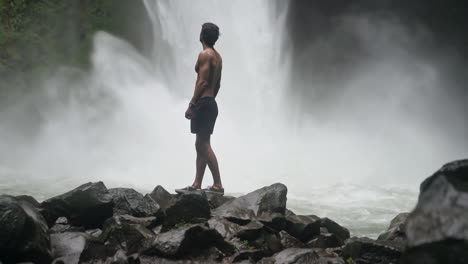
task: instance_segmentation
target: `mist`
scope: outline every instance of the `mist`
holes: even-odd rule
[[[447,70],[458,62],[425,49],[425,44],[432,39],[431,31],[422,25],[410,29],[393,16],[381,17],[365,14],[338,14],[324,31],[309,38],[298,39],[290,27],[291,7],[283,3],[280,9],[269,1],[246,2],[199,1],[195,4],[187,1],[147,1],[145,5],[152,25],[152,51],[144,54],[129,42],[105,32],[98,32],[94,38],[91,69],[84,70],[71,67],[59,67],[55,74],[38,80],[36,89],[0,112],[0,163],[2,179],[1,190],[11,193],[34,193],[41,199],[57,194],[84,182],[102,180],[108,187],[125,186],[148,191],[158,184],[170,189],[190,184],[194,177],[195,163],[194,136],[189,133],[189,123],[183,116],[193,91],[196,76],[193,68],[201,45],[198,40],[201,24],[208,21],[217,23],[222,31],[216,47],[224,58],[223,79],[218,101],[220,113],[212,140],[213,147],[218,156],[223,182],[229,193],[245,192],[276,182],[285,182],[293,196],[304,197],[311,189],[333,185],[331,190],[342,191],[339,186],[393,186],[416,189],[421,181],[444,163],[467,155],[467,125],[465,116],[455,94],[446,93]],[[206,173],[204,185],[211,184],[211,175]]]

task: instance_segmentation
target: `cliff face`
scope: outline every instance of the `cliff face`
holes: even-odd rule
[[[0,77],[5,84],[5,80],[24,82],[24,73],[46,72],[57,65],[69,65],[86,67],[89,62],[89,55],[93,36],[96,31],[103,30],[127,40],[143,51],[146,42],[140,33],[150,26],[142,1],[108,0],[1,0],[0,5]]]

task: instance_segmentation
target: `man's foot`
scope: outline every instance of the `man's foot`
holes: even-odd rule
[[[194,191],[201,190],[200,188],[195,188],[191,186],[189,186],[179,189],[175,189],[175,192],[180,194]]]
[[[224,195],[224,188],[217,187],[213,186],[207,186],[207,188],[203,189],[205,192],[209,193],[213,193],[217,194]]]

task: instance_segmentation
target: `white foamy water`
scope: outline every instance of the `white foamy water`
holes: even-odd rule
[[[353,90],[378,83],[388,89],[397,87],[392,104],[398,106],[398,95],[413,86],[436,80],[437,72],[428,65],[415,76],[398,64],[376,67],[358,74],[343,88],[350,97],[340,98],[330,107],[344,112],[352,110],[339,102],[348,100],[364,102],[369,109],[361,116],[337,115],[326,121],[319,117],[297,112],[299,108],[287,95],[299,80],[290,80],[291,63],[288,50],[282,50],[281,41],[287,37],[284,26],[286,10],[276,13],[271,1],[145,0],[147,10],[154,24],[153,33],[157,38],[152,57],[144,56],[127,42],[104,32],[96,33],[90,71],[62,68],[38,85],[35,94],[25,96],[24,100],[0,113],[0,193],[33,195],[40,200],[62,193],[85,182],[103,180],[108,187],[131,187],[147,192],[159,184],[170,190],[187,185],[193,181],[195,166],[194,136],[189,133],[189,123],[183,116],[193,91],[195,80],[194,64],[201,46],[198,40],[202,23],[210,21],[219,25],[222,34],[216,46],[224,59],[222,87],[217,99],[220,111],[212,143],[219,160],[222,179],[228,193],[245,193],[275,182],[282,182],[290,188],[288,206],[297,213],[327,216],[350,228],[353,234],[374,236],[385,229],[392,218],[400,212],[409,211],[415,204],[418,183],[445,162],[467,153],[462,147],[423,126],[402,112],[380,108],[385,104],[365,95],[365,90]],[[207,172],[205,184],[211,184],[211,175]],[[306,84],[313,90],[318,84]],[[23,128],[22,122],[29,124]]]

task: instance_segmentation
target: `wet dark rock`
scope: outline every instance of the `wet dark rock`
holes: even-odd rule
[[[280,241],[284,249],[285,248],[304,248],[306,247],[304,243],[303,243],[299,240],[285,231],[280,231],[279,233]]]
[[[166,191],[162,186],[158,185],[159,186],[156,186],[154,190],[149,194],[153,200],[157,202],[160,207],[164,210],[171,206],[175,203],[176,199],[173,195]]]
[[[112,198],[114,205],[114,210],[113,208],[114,215],[130,215],[140,217],[155,216],[160,208],[156,201],[149,195],[144,196],[138,192],[133,189],[127,188],[114,188],[108,190]]]
[[[318,262],[320,258],[315,251],[311,249],[294,248],[290,248],[282,251],[276,254],[272,257],[263,259],[258,262],[260,264],[310,264],[321,263]]]
[[[284,217],[286,206],[287,187],[279,182],[270,186],[264,187],[260,189],[243,196],[241,196],[233,200],[228,202],[213,210],[213,215],[225,218],[236,223],[245,224],[249,222],[253,219],[268,221],[279,215]]]
[[[240,230],[235,236],[242,240],[252,241],[256,239],[262,234],[264,230],[264,225],[259,221],[255,220],[253,221],[252,221],[248,224],[244,226],[240,226]]]
[[[398,263],[399,260],[402,254],[403,248],[400,243],[395,242],[391,241],[377,241],[367,238],[358,238],[354,237],[347,240],[345,245],[342,250],[342,256],[345,260],[352,259],[356,264],[364,263],[387,264],[394,263]]]
[[[467,263],[468,257],[468,160],[459,160],[447,164],[422,183],[420,187],[420,194],[416,208],[411,212],[406,221],[406,232],[408,248],[405,254],[405,263]]]
[[[378,240],[401,241],[399,242],[406,243],[406,235],[405,230],[406,220],[409,214],[410,213],[401,213],[396,216],[391,222],[389,227],[388,227],[387,231],[379,235]]]
[[[208,225],[211,229],[215,229],[222,237],[228,241],[235,237],[242,229],[242,226],[239,225],[235,223],[229,221],[223,218],[217,217],[213,217],[208,221]]]
[[[49,226],[51,226],[55,223],[56,219],[62,216],[68,218],[71,225],[76,226],[82,226],[86,228],[94,228],[102,226],[102,223],[108,218],[112,216],[113,208],[112,198],[104,184],[101,181],[96,183],[89,183],[82,185],[71,191],[44,201],[41,205],[42,209],[41,213],[43,214]]]
[[[178,225],[193,223],[199,223],[207,221],[211,216],[210,208],[208,201],[205,196],[199,194],[191,193],[187,193],[178,196],[174,204],[166,209],[165,213],[165,217],[163,221],[162,233]]]
[[[174,259],[166,258],[155,256],[147,256],[143,255],[138,257],[136,261],[130,262],[129,260],[129,264],[137,263],[140,264],[194,264],[223,263],[232,263],[223,261],[225,259],[225,255],[221,252],[215,248],[209,248],[199,252],[199,256],[191,256],[185,259]]]
[[[344,244],[343,242],[337,235],[329,233],[323,233],[325,234],[320,234],[316,237],[307,243],[308,247],[315,248],[323,248],[321,249],[328,248],[334,248],[342,246]]]
[[[171,230],[167,232],[158,234],[154,240],[152,246],[141,254],[145,255],[174,258],[179,258],[185,256],[196,256],[200,254],[200,252],[211,247],[215,247],[225,254],[232,254],[234,249],[232,246],[225,242],[223,238],[216,230],[207,228],[203,225],[197,224],[199,225],[192,225]]]
[[[314,215],[305,216],[301,215],[296,215],[292,216],[286,217],[286,222],[287,222],[285,230],[290,234],[305,243],[320,234],[320,228],[322,223],[320,218]]]
[[[468,263],[468,242],[460,240],[445,240],[436,242],[417,247],[411,248],[405,251],[400,263],[405,264],[443,264],[447,263],[454,264],[464,264]]]
[[[32,206],[36,208],[40,208],[40,204],[34,197],[27,195],[20,195],[15,197],[17,201],[23,201],[28,203]]]
[[[113,248],[107,245],[103,242],[98,240],[89,240],[86,244],[84,249],[80,256],[79,263],[94,264],[103,263],[112,263],[112,259],[113,257],[119,249]]]
[[[241,250],[234,255],[231,259],[232,264],[233,263],[254,263],[262,259],[263,258],[271,256],[272,255],[268,253],[261,249],[257,249],[251,248],[253,249],[247,249]]]
[[[328,232],[334,234],[337,238],[341,240],[341,244],[345,244],[344,243],[345,240],[350,238],[350,233],[348,229],[344,227],[343,227],[334,221],[328,218],[322,218],[321,221],[321,227],[322,227],[326,228]]]
[[[57,224],[53,225],[49,230],[49,233],[53,234],[54,233],[60,233],[68,231],[71,227],[70,225],[64,224]]]
[[[17,200],[14,196],[0,195],[0,262],[10,263],[14,263],[32,261],[36,263],[50,263],[52,259],[51,255],[50,244],[47,225],[41,214],[37,211],[35,207],[25,200]]]
[[[96,237],[96,238],[100,236],[102,234],[102,230],[100,229],[89,229],[91,230],[86,230],[85,233],[92,236],[92,237]]]
[[[296,215],[294,212],[288,209],[286,209],[285,212],[285,217],[292,216]]]
[[[50,238],[51,242],[52,251],[54,259],[54,263],[57,263],[61,261],[64,263],[71,264],[79,263],[80,256],[89,240],[90,236],[84,233],[74,232],[67,232],[63,233],[59,233],[51,234]]]
[[[115,216],[107,220],[104,224],[102,232],[99,238],[100,240],[105,242],[107,249],[116,251],[120,248],[129,254],[138,253],[150,247],[155,237],[154,233],[145,226],[151,227],[151,219],[146,218],[142,219],[126,215],[124,216]]]
[[[211,209],[215,209],[224,204],[235,199],[235,197],[230,196],[226,196],[214,193],[206,193],[207,198]]]

